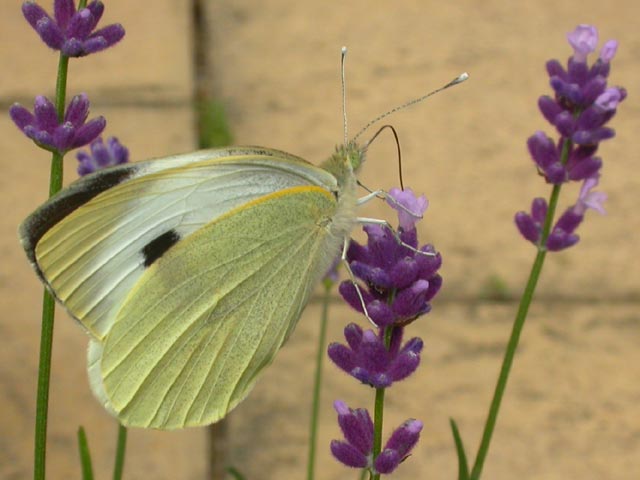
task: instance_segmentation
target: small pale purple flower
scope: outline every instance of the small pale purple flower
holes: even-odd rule
[[[125,31],[121,24],[112,24],[95,31],[95,29],[104,11],[104,4],[98,0],[91,1],[84,9],[76,10],[73,0],[54,0],[54,19],[43,8],[33,1],[25,1],[22,6],[23,15],[29,23],[36,31],[46,45],[68,57],[79,57],[98,52],[112,46],[123,38]]]
[[[600,53],[600,60],[605,63],[609,63],[614,57],[617,51],[618,42],[614,40],[608,40],[603,46]]]
[[[428,201],[424,195],[417,197],[410,188],[403,190],[396,188],[392,188],[389,192],[390,198],[386,199],[388,204],[398,212],[399,224],[402,229],[406,231],[415,229],[416,222],[422,219],[424,213],[428,206]]]
[[[348,346],[335,342],[330,344],[328,348],[328,355],[338,367],[361,382],[376,388],[386,388],[395,382],[405,379],[416,370],[420,362],[420,356],[423,346],[423,341],[416,337],[409,340],[402,347],[403,327],[397,327],[392,330],[389,348],[384,345],[384,329],[380,329],[378,334],[371,330],[363,331],[356,323],[351,323],[343,330]]]
[[[574,50],[573,60],[577,62],[586,62],[587,55],[595,51],[598,41],[598,33],[596,28],[590,25],[582,24],[577,26],[575,30],[567,34],[567,38]]]
[[[576,214],[583,216],[587,209],[592,209],[602,214],[606,214],[602,204],[606,201],[607,195],[603,192],[591,192],[599,183],[599,174],[586,179],[583,183],[576,204],[573,208]]]
[[[594,102],[595,107],[596,106],[604,112],[615,111],[618,105],[624,98],[624,93],[621,89],[614,87],[610,87],[598,96]]]
[[[579,236],[574,233],[578,226],[582,223],[585,214],[588,209],[592,209],[602,214],[606,213],[604,212],[603,204],[607,197],[604,192],[592,192],[591,190],[597,186],[600,177],[597,175],[588,178],[584,181],[575,205],[567,209],[555,224],[546,242],[546,246],[549,251],[560,251],[575,245],[579,240]]]
[[[421,421],[413,419],[409,419],[393,432],[386,444],[383,450],[374,461],[374,467],[376,471],[382,474],[388,474],[393,472],[398,466],[402,462],[408,457],[411,451],[418,442],[423,425]]]
[[[83,176],[104,168],[128,162],[129,156],[129,150],[121,144],[116,137],[109,137],[105,143],[100,136],[90,144],[90,152],[81,151],[76,154],[79,164],[77,170],[79,175]]]
[[[86,122],[89,111],[89,101],[86,94],[81,94],[74,97],[68,105],[62,123],[58,119],[55,107],[52,102],[43,96],[36,97],[34,104],[34,114],[17,103],[10,107],[10,116],[14,122],[23,133],[41,147],[47,150],[62,153],[88,144],[100,135],[106,125],[106,121],[102,115]]]

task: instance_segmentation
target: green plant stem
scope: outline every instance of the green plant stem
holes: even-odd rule
[[[127,436],[127,428],[120,424],[118,426],[118,433],[115,460],[113,478],[115,480],[121,480],[123,472],[124,466],[126,448]]]
[[[471,474],[471,479],[479,479],[489,447],[491,439],[496,423],[497,417],[520,336],[542,267],[546,252],[541,250],[537,254],[523,295],[521,300],[516,318],[513,325],[511,335],[508,342],[505,354],[486,422],[482,438]]]
[[[382,447],[382,434],[383,422],[384,406],[385,388],[376,388],[374,412],[374,432],[373,455],[374,460],[381,453]],[[380,473],[374,473],[371,477],[372,480],[380,480]]]
[[[85,431],[83,427],[79,427],[77,434],[78,440],[79,453],[81,461],[82,479],[85,480],[92,480],[94,479],[91,459],[90,452],[86,435]]]
[[[383,422],[384,406],[385,388],[376,388],[374,412],[374,431],[373,454],[373,459],[376,459],[382,450],[382,438]],[[386,348],[389,349],[394,326],[385,327],[384,334],[384,343]],[[374,480],[379,480],[381,474],[375,473],[370,477]]]
[[[45,289],[43,298],[38,377],[34,448],[34,480],[41,480],[45,479],[46,455],[47,421],[53,335],[54,323],[55,302],[53,296]],[[60,55],[57,75],[55,104],[58,116],[61,120],[64,117],[68,63],[68,57]],[[49,196],[51,197],[61,189],[63,178],[63,155],[53,152],[50,170]]]
[[[309,432],[309,444],[307,470],[307,480],[313,480],[315,476],[315,464],[317,444],[317,433],[319,417],[320,395],[322,380],[323,361],[325,354],[326,333],[328,321],[328,315],[331,287],[328,283],[326,283],[322,302],[322,308],[316,358],[316,368],[314,378],[312,404],[310,425]]]
[[[470,477],[471,480],[479,480],[489,448],[501,403],[506,387],[509,375],[522,331],[542,269],[547,252],[544,246],[550,233],[561,190],[561,185],[554,185],[549,199],[547,213],[542,231],[538,249],[527,283],[522,296],[507,346],[483,433],[481,441]],[[563,145],[561,156],[562,163],[566,165],[571,145],[570,141],[566,140]]]

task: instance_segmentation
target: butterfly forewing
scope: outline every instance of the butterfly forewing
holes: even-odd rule
[[[330,191],[335,189],[335,178],[328,173],[296,157],[274,150],[246,147],[203,152],[119,167],[80,180],[32,214],[21,227],[21,237],[27,253],[45,282],[72,315],[84,325],[94,338],[101,339],[109,330],[124,299],[135,286],[148,267],[170,248],[203,226],[239,206],[268,194],[290,187],[304,185],[318,185]],[[67,213],[61,218],[56,217],[60,211]],[[97,182],[95,177],[113,182]]]

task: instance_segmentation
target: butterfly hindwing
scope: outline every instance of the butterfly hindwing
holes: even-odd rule
[[[208,424],[221,418],[247,395],[259,371],[269,364],[294,327],[313,287],[340,249],[343,240],[330,234],[330,224],[337,207],[336,199],[327,189],[316,186],[290,188],[267,195],[231,210],[177,243],[146,270],[126,297],[111,328],[102,342],[94,340],[90,357],[91,382],[102,401],[125,425],[170,428]]]

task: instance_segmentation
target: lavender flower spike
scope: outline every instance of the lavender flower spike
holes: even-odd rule
[[[83,151],[78,152],[76,156],[79,162],[77,170],[79,175],[83,176],[104,168],[128,162],[129,156],[129,150],[121,144],[116,137],[109,137],[105,143],[100,136],[90,144],[90,153]]]
[[[89,101],[86,94],[81,94],[72,98],[67,108],[62,122],[58,121],[56,110],[52,102],[43,96],[36,97],[34,104],[34,110],[33,114],[17,103],[10,107],[10,115],[13,121],[24,134],[42,148],[54,152],[65,153],[69,150],[77,148],[88,144],[101,134],[106,125],[106,120],[101,116],[86,122],[89,111]]]
[[[590,67],[587,62],[589,55],[597,50],[598,33],[596,28],[590,25],[580,25],[566,37],[575,52],[564,68],[557,59],[547,62],[547,70],[554,93],[554,97],[546,95],[539,98],[538,106],[545,119],[554,126],[560,137],[555,141],[540,130],[526,140],[529,152],[540,174],[550,183],[555,185],[575,181],[584,182],[577,203],[565,211],[552,228],[544,245],[540,245],[547,209],[546,201],[539,199],[534,200],[531,213],[519,212],[515,215],[516,226],[522,235],[537,246],[552,251],[562,250],[578,243],[579,237],[575,232],[588,208],[604,213],[602,205],[607,196],[603,193],[590,191],[597,185],[603,163],[602,159],[596,155],[600,142],[614,137],[615,131],[606,125],[615,114],[618,107],[627,95],[625,88],[607,85],[611,64],[618,47],[617,40],[608,40],[601,49],[599,56]]]
[[[125,33],[124,28],[119,24],[112,24],[94,31],[104,11],[104,5],[98,0],[93,0],[86,7],[77,11],[73,0],[54,0],[54,19],[43,8],[33,1],[23,2],[22,9],[25,18],[38,34],[46,45],[68,57],[82,57],[109,48],[122,39]]]

